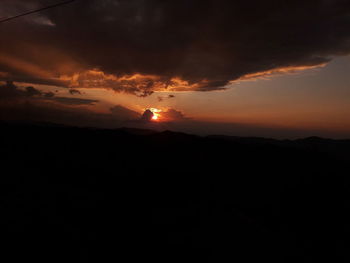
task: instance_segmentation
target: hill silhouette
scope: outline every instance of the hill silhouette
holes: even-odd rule
[[[0,147],[2,164],[1,187],[1,239],[4,243],[3,254],[9,256],[13,262],[34,259],[38,262],[105,262],[109,261],[136,262],[144,261],[161,262],[301,262],[341,262],[350,260],[347,252],[349,229],[349,165],[350,141],[313,138],[294,140],[281,140],[219,136],[204,137],[168,131],[156,132],[148,130],[128,129],[107,130],[69,127],[44,123],[38,124],[1,123]]]

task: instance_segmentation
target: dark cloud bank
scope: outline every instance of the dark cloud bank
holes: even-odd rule
[[[39,122],[48,122],[68,125],[81,126],[87,126],[103,128],[114,128],[119,127],[128,121],[140,119],[140,114],[119,105],[112,107],[109,113],[97,113],[91,110],[89,106],[93,105],[99,101],[95,100],[69,97],[59,97],[51,92],[44,92],[31,86],[23,88],[19,88],[13,82],[8,82],[0,87],[0,120],[12,121]]]
[[[96,100],[80,98],[62,97],[58,97],[52,92],[45,92],[31,86],[28,86],[23,89],[18,88],[12,81],[7,81],[5,85],[0,85],[0,104],[14,104],[25,101],[28,102],[28,100],[39,102],[37,101],[48,101],[57,102],[61,104],[68,105],[93,105],[99,101]]]
[[[349,54],[350,48],[350,2],[345,0],[268,1],[180,0],[176,1],[106,0],[78,0],[72,4],[39,14],[2,24],[0,28],[1,37],[0,42],[0,71],[4,73],[2,79],[10,78],[17,80],[77,87],[82,86],[106,87],[143,96],[151,94],[154,90],[167,88],[206,91],[221,89],[231,81],[251,74],[289,67],[308,67],[326,63],[334,56]],[[56,1],[34,1],[5,0],[1,2],[2,17],[26,10],[31,7],[41,6]],[[127,79],[121,77],[140,73],[143,77]]]

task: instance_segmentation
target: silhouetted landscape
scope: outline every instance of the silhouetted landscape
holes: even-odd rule
[[[349,244],[349,173],[350,140],[333,140],[314,137],[296,140],[282,140],[221,136],[202,137],[169,131],[159,132],[137,129],[125,129],[108,130],[88,128],[79,128],[50,124],[26,124],[1,122],[1,156],[3,168],[1,178],[1,238],[4,243],[2,253],[8,257],[10,262],[20,262],[32,257],[37,262],[106,262],[118,260],[125,262],[225,262],[344,262],[349,260],[348,248]]]

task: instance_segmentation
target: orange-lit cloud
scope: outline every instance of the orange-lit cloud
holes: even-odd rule
[[[138,74],[117,76],[112,74],[108,74],[98,69],[92,69],[73,74],[72,76],[64,75],[60,77],[60,81],[67,84],[69,87],[77,89],[82,88],[98,88],[111,89],[118,92],[123,92],[133,94],[139,96],[146,96],[158,91],[166,91],[170,92],[183,91],[205,91],[210,90],[212,86],[217,84],[212,81],[204,79],[195,83],[191,83],[178,77],[169,78],[161,76]],[[224,86],[220,87],[218,82],[218,86],[214,89],[224,89]],[[171,96],[167,98],[172,98]]]
[[[160,3],[154,0],[144,1],[137,0],[121,1],[93,1],[87,0],[74,3],[60,12],[53,9],[9,23],[1,27],[0,50],[0,71],[8,75],[0,75],[1,80],[8,80],[55,85],[74,88],[105,88],[146,97],[156,91],[203,91],[222,90],[233,81],[266,77],[278,74],[283,74],[323,65],[336,56],[349,54],[350,49],[347,44],[350,34],[347,26],[350,21],[349,10],[344,1],[290,1],[281,5],[273,1],[236,1],[224,0],[219,2],[194,0],[188,1],[167,1]],[[5,17],[41,6],[41,0],[2,0],[0,4],[0,15]],[[257,13],[252,15],[251,5]],[[177,18],[181,11],[182,19]],[[310,21],[310,12],[314,15]]]
[[[247,74],[243,76],[237,80],[236,81],[254,80],[263,79],[268,79],[274,76],[276,76],[286,74],[294,74],[299,73],[306,70],[316,69],[321,68],[326,66],[326,63],[322,63],[318,65],[304,66],[291,66],[280,68],[259,72]],[[233,82],[232,80],[231,83]]]

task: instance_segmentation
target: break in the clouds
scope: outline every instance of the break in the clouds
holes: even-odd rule
[[[325,64],[335,56],[350,54],[350,2],[346,0],[302,0],[298,1],[252,0],[190,0],[167,1],[151,0],[76,0],[74,3],[34,15],[0,24],[0,79],[63,86],[77,89],[82,87],[107,88],[122,92],[145,96],[159,90],[177,91],[182,90],[208,91],[222,89],[232,81],[252,76],[258,76],[268,72],[283,72],[295,69],[303,69]],[[6,17],[41,6],[57,3],[53,0],[30,0],[26,1],[14,0],[5,0],[0,2],[1,17]]]

